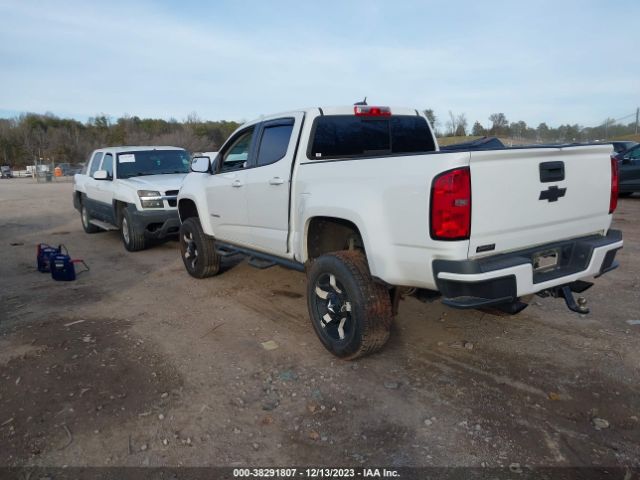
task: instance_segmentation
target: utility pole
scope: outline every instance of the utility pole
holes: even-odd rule
[[[635,129],[635,133],[637,136],[638,132],[639,123],[640,113],[640,108],[639,106],[636,110],[636,114]]]

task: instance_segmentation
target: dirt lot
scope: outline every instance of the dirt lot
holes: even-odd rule
[[[245,263],[230,266],[222,276],[200,281],[186,275],[174,240],[140,253],[126,253],[116,232],[87,235],[82,230],[79,216],[71,206],[71,184],[32,184],[29,179],[0,180],[0,301],[0,465],[316,465],[337,466],[371,464],[394,466],[435,465],[459,466],[544,465],[640,465],[640,326],[629,321],[640,320],[640,197],[622,200],[614,223],[625,232],[625,247],[619,255],[621,268],[603,278],[586,294],[593,313],[583,318],[568,311],[559,300],[537,298],[521,315],[503,317],[451,310],[437,303],[427,306],[413,299],[403,300],[390,342],[382,353],[350,364],[331,357],[316,339],[307,316],[302,274],[282,269],[255,270]],[[74,257],[84,258],[92,269],[72,283],[55,282],[35,269],[36,243],[65,243]],[[272,339],[279,347],[268,351],[261,344]]]

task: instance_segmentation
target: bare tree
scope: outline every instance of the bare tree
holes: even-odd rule
[[[468,124],[467,122],[466,115],[463,113],[456,117],[456,124],[455,135],[458,136],[466,136],[467,134],[467,128]]]
[[[490,134],[497,136],[506,133],[508,125],[508,121],[503,113],[494,113],[489,116],[489,120],[492,122],[492,126],[490,130]]]
[[[446,136],[454,136],[457,128],[457,124],[456,117],[450,109],[448,113],[449,115],[449,119],[446,124]]]

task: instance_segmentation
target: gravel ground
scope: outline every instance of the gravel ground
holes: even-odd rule
[[[327,353],[316,338],[306,312],[304,275],[277,267],[258,271],[244,262],[229,266],[223,275],[199,281],[187,276],[173,240],[139,253],[125,252],[117,231],[86,235],[71,204],[71,183],[35,184],[26,179],[0,180],[0,301],[0,465],[157,466],[325,465],[450,466],[640,466],[640,196],[621,200],[614,225],[624,231],[625,247],[618,256],[622,267],[600,279],[585,295],[593,313],[584,317],[569,312],[560,300],[535,298],[529,308],[515,317],[497,317],[474,311],[455,311],[436,302],[427,306],[411,298],[403,301],[388,345],[382,353],[354,362],[339,361]],[[65,243],[73,257],[84,258],[92,269],[72,283],[55,282],[35,269],[35,245]],[[267,349],[262,344],[271,340],[277,348]]]

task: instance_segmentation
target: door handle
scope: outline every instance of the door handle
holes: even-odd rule
[[[273,177],[273,178],[269,180],[269,184],[272,185],[281,185],[285,182],[284,181],[282,178],[278,177]]]
[[[243,186],[243,184],[240,180],[236,180],[230,185],[233,187],[238,188]]]
[[[539,163],[540,181],[541,183],[556,182],[563,181],[565,178],[565,170],[563,161],[552,161],[548,162]]]

